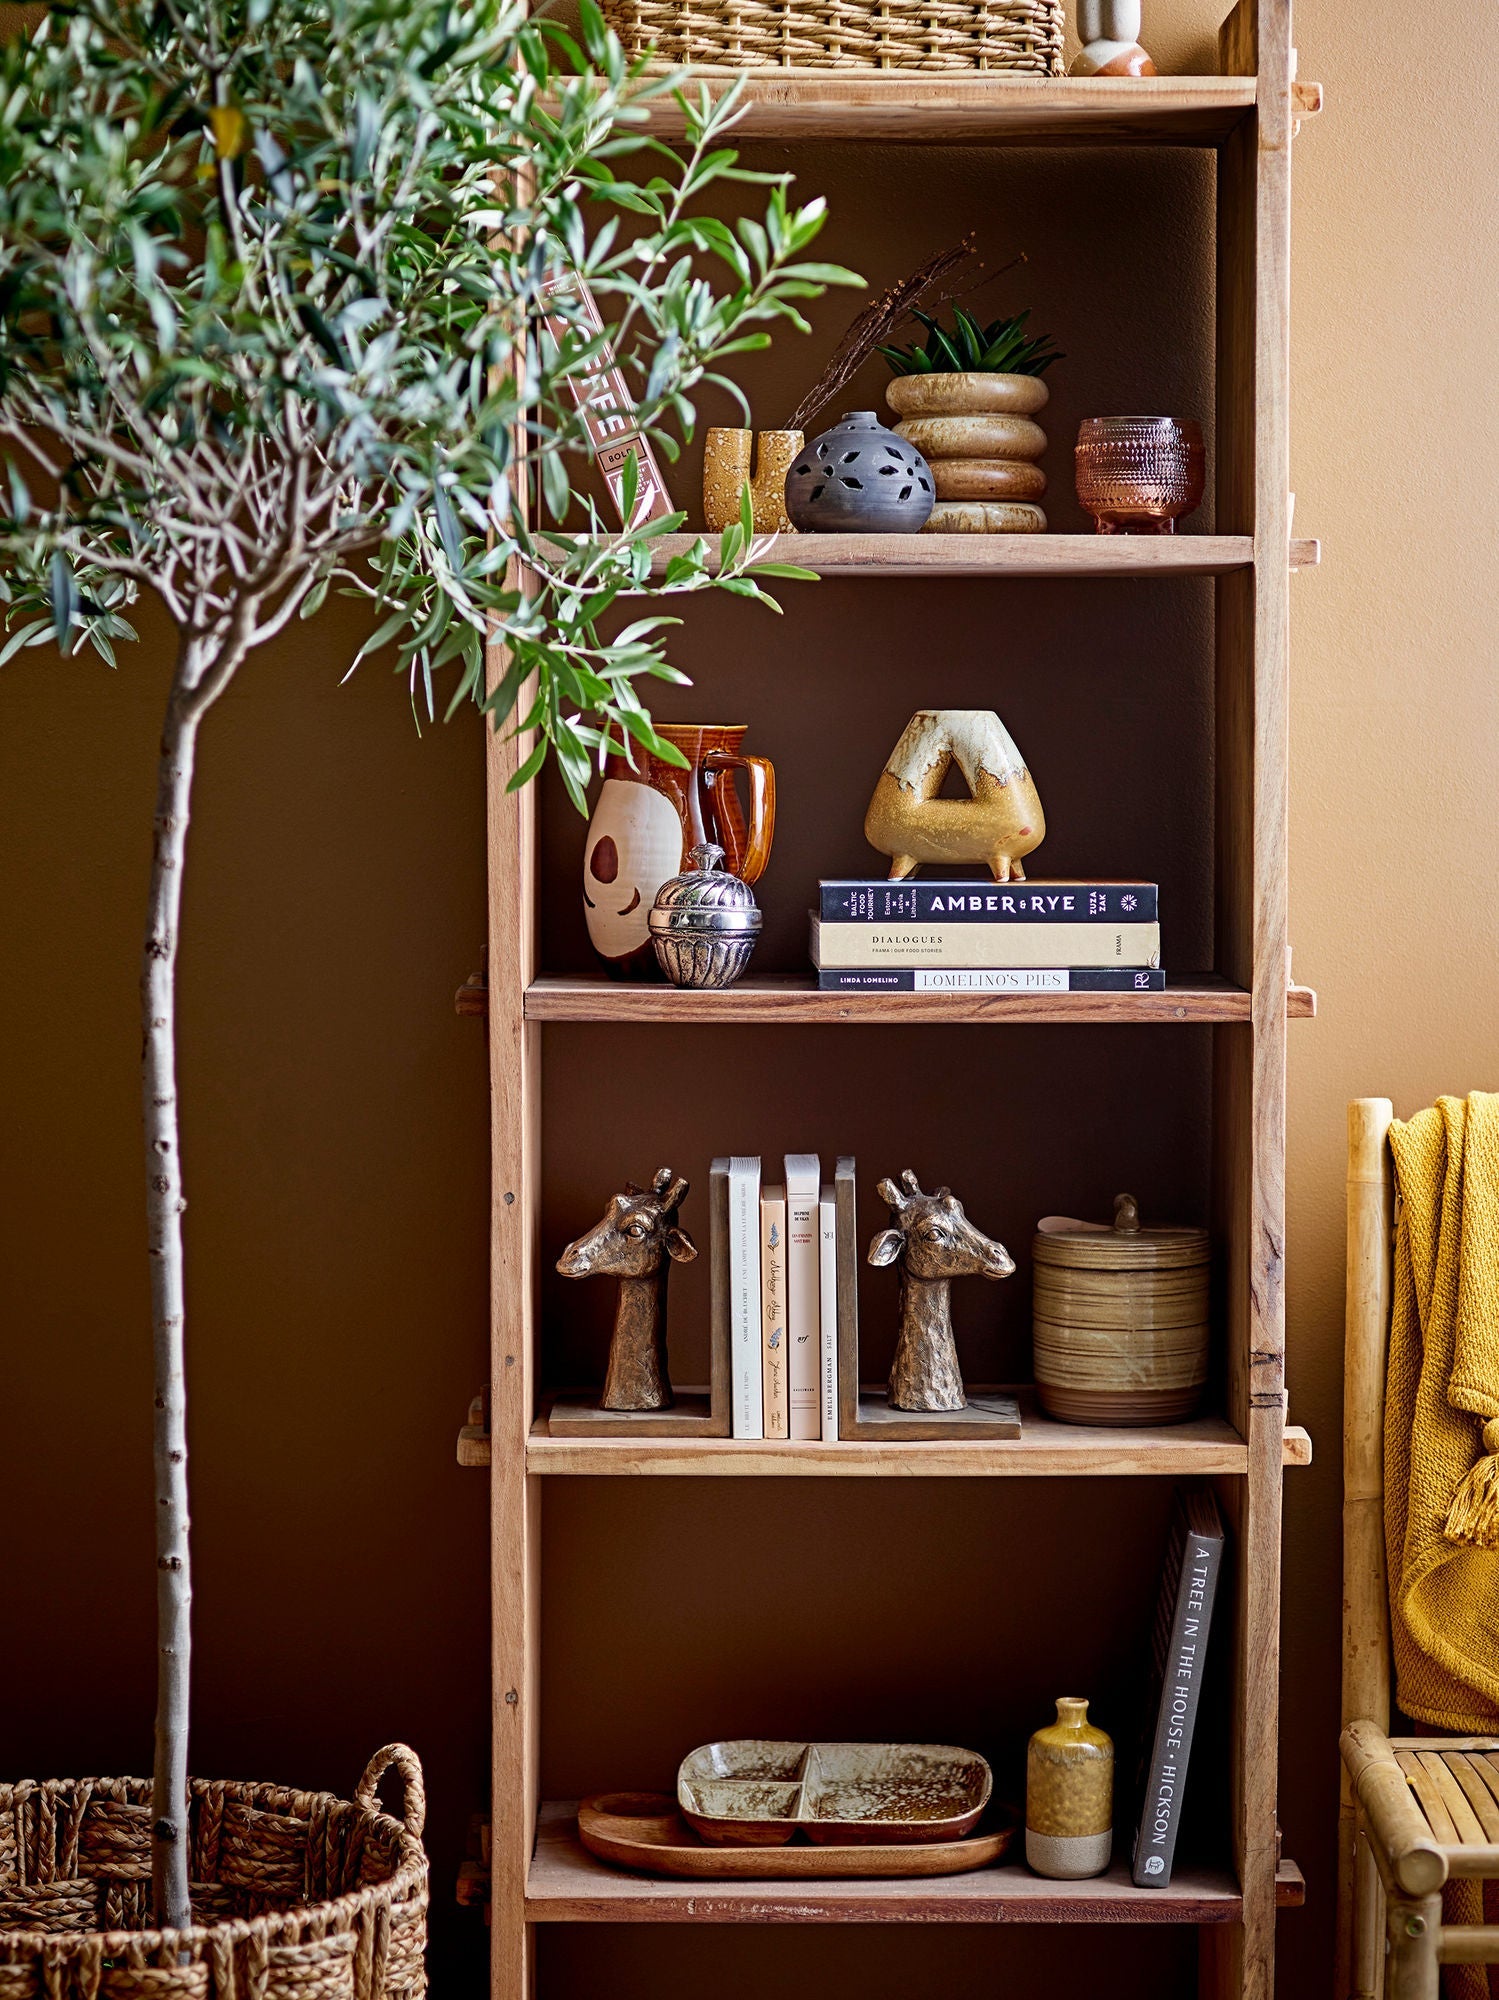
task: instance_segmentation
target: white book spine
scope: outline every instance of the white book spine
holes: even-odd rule
[[[838,1439],[838,1351],[836,1199],[832,1187],[823,1188],[819,1203],[820,1316],[821,1322],[821,1429],[824,1442]]]
[[[813,1155],[785,1156],[786,1198],[788,1376],[790,1435],[793,1440],[817,1440],[821,1435],[821,1350],[819,1213],[820,1161]]]
[[[759,1212],[761,1164],[757,1156],[735,1156],[730,1159],[729,1188],[731,1376],[732,1429],[735,1439],[760,1439],[764,1437]]]

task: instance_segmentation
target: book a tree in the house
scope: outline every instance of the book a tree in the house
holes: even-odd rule
[[[1153,1629],[1140,1784],[1140,1810],[1133,1855],[1133,1880],[1139,1887],[1165,1887],[1171,1879],[1199,1705],[1215,1596],[1223,1557],[1226,1532],[1211,1486],[1197,1481],[1179,1488],[1174,1502]]]

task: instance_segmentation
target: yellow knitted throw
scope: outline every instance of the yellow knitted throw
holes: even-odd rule
[[[1398,1705],[1409,1716],[1455,1732],[1491,1732],[1499,1726],[1499,1094],[1474,1092],[1465,1101],[1450,1096],[1390,1131],[1397,1190],[1395,1262],[1385,1414],[1385,1522]]]

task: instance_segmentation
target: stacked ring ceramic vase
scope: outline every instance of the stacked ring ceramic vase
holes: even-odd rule
[[[887,402],[899,420],[895,434],[919,451],[931,470],[936,502],[925,524],[925,533],[1034,533],[1046,530],[1046,516],[1039,503],[1047,482],[1038,462],[1047,445],[1047,435],[1034,418],[1048,400],[1048,388],[1039,376],[1000,373],[954,372],[897,376],[887,387]]]

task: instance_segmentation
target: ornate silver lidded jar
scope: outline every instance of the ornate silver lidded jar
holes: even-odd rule
[[[797,456],[787,476],[785,490],[787,515],[800,532],[918,533],[926,523],[936,501],[929,465],[913,444],[880,424],[873,411],[856,411],[843,415],[838,424],[818,437]]]
[[[648,928],[661,969],[674,986],[716,990],[733,984],[744,971],[760,931],[763,918],[749,885],[723,870],[724,850],[713,843],[702,843],[689,850],[689,868],[662,884],[648,918]]]

